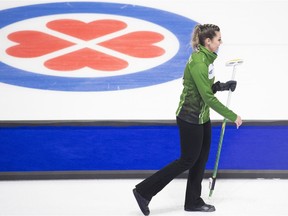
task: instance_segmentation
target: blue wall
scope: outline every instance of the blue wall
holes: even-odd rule
[[[0,172],[58,171],[133,170],[155,170],[159,169],[179,156],[179,139],[177,126],[172,125],[164,126],[146,126],[37,126],[15,127],[0,127]],[[238,130],[233,126],[227,125],[225,134],[220,162],[219,169],[240,170],[288,170],[288,141],[287,137],[288,131],[288,126],[243,126]],[[213,169],[214,162],[221,128],[218,126],[213,126],[213,138],[210,158],[207,165],[207,169]]]

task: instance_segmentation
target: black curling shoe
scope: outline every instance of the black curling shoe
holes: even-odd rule
[[[193,207],[189,208],[185,207],[185,211],[191,211],[206,212],[212,212],[216,211],[215,207],[212,205],[205,204],[199,207]]]
[[[148,206],[150,201],[147,200],[143,197],[137,192],[136,188],[134,188],[133,191],[133,193],[140,208],[142,212],[145,216],[148,216],[150,213],[149,207]]]

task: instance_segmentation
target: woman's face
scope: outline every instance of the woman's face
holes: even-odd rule
[[[217,52],[217,51],[222,43],[221,37],[221,33],[218,31],[214,32],[216,33],[216,36],[212,38],[212,40],[208,38],[205,41],[205,47],[212,52]]]

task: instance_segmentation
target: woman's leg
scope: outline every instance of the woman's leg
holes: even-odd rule
[[[157,172],[140,183],[136,187],[137,192],[141,194],[142,197],[149,201],[160,191],[172,180],[180,174],[194,166],[199,157],[201,151],[203,139],[203,125],[190,124],[180,119],[177,119],[177,123],[179,128],[180,135],[181,153],[180,159],[176,160]]]
[[[190,168],[187,182],[186,193],[185,204],[185,208],[190,208],[197,207],[201,206],[205,204],[203,200],[201,198],[201,194],[202,186],[201,186],[207,161],[209,156],[211,140],[211,122],[209,121],[203,125],[203,135],[204,133],[202,147],[201,151],[200,156],[193,167],[191,168]]]

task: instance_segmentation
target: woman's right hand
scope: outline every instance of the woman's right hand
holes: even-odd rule
[[[240,116],[237,116],[237,118],[234,123],[236,124],[237,130],[242,124],[242,120]]]

